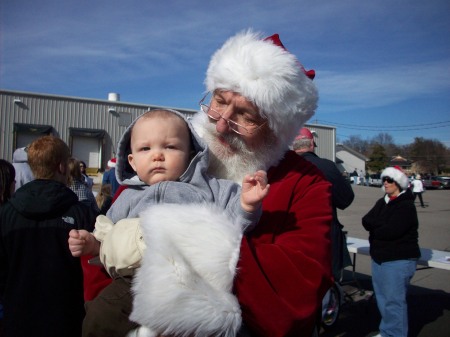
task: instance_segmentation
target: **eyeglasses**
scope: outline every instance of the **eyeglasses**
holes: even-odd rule
[[[385,177],[382,178],[382,182],[386,182],[390,184],[394,183],[394,180],[390,177],[385,176]]]
[[[216,109],[209,107],[211,106],[203,103],[203,102],[209,94],[208,92],[200,101],[199,104],[203,112],[208,115],[209,118],[217,122],[221,119],[224,119],[227,123],[230,129],[236,133],[241,135],[250,134],[250,135],[254,133],[267,123],[267,121],[259,125],[253,122],[246,120],[242,115],[237,115],[239,123],[229,119],[224,118],[221,113]]]

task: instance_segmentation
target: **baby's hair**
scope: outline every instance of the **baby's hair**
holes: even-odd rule
[[[195,148],[193,143],[193,139],[191,130],[186,121],[174,111],[170,110],[162,109],[156,109],[145,112],[139,119],[161,118],[164,119],[177,118],[181,120],[184,124],[187,129],[189,134],[190,143],[191,155],[191,159],[195,154]]]
[[[149,119],[150,118],[171,118],[175,117],[180,119],[181,120],[186,124],[185,120],[180,116],[173,111],[164,109],[156,109],[148,111],[141,116],[141,118]]]

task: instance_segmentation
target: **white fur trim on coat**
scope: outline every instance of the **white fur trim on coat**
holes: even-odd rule
[[[303,125],[315,112],[317,106],[318,96],[317,90],[312,80],[305,75],[304,70],[294,55],[269,41],[264,41],[262,35],[248,30],[231,37],[212,57],[207,72],[205,83],[208,91],[219,89],[229,90],[240,94],[255,103],[263,116],[267,118],[270,128],[277,136],[280,143],[289,146],[294,139],[298,131]]]
[[[152,206],[140,215],[142,230],[147,247],[144,254],[141,266],[136,273],[132,287],[134,294],[133,310],[130,319],[149,328],[157,334],[184,336],[221,336],[228,337],[235,336],[241,324],[241,311],[237,299],[231,292],[237,264],[242,234],[241,226],[230,221],[223,212],[213,205],[201,204],[178,205],[172,204],[161,204]]]

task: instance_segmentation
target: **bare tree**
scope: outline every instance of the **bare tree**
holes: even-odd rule
[[[410,159],[414,161],[420,168],[422,172],[433,174],[437,174],[441,173],[446,166],[450,158],[448,156],[448,149],[439,141],[435,140],[425,139],[421,137],[416,137],[411,145],[410,150]]]
[[[388,133],[384,133],[382,132],[372,138],[372,142],[374,143],[378,143],[378,144],[383,146],[384,148],[386,145],[390,145],[394,144],[394,140],[392,136]]]
[[[348,147],[362,154],[367,156],[369,152],[370,148],[370,144],[368,140],[363,140],[360,135],[351,135],[348,140],[346,140],[343,144]]]
[[[379,133],[379,134],[375,136],[371,139],[371,145],[378,144],[384,147],[386,154],[387,157],[390,158],[401,154],[400,149],[394,142],[394,138],[388,133]]]

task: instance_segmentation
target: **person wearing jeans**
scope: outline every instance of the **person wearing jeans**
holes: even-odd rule
[[[407,287],[416,270],[417,259],[401,260],[385,262],[380,264],[372,260],[372,280],[373,286],[376,296],[377,305],[380,311],[382,318],[380,326],[380,331],[390,331],[386,336],[407,336],[408,328],[408,317],[406,297],[407,293]]]
[[[365,229],[369,231],[370,254],[372,259],[372,281],[378,306],[381,316],[381,321],[379,327],[380,332],[379,336],[386,337],[390,336],[401,337],[408,337],[408,318],[406,297],[410,281],[415,272],[417,261],[420,256],[420,251],[418,243],[418,220],[416,208],[414,204],[414,197],[408,186],[408,178],[399,167],[388,167],[381,174],[385,196],[377,201],[375,205],[362,219],[362,223]]]

